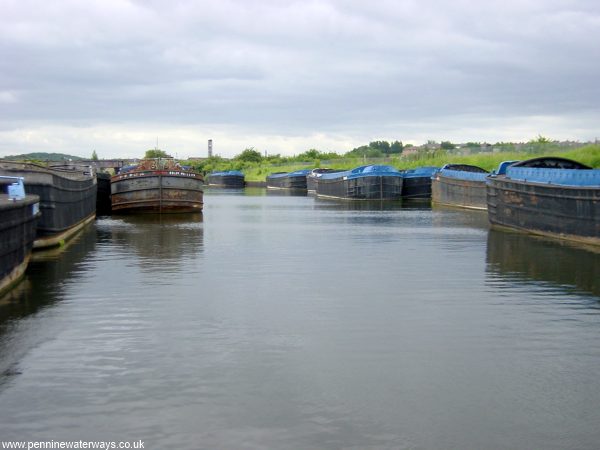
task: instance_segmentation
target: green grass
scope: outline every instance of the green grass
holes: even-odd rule
[[[541,153],[511,151],[494,153],[482,153],[463,156],[451,154],[441,151],[431,154],[409,157],[405,159],[395,156],[384,162],[380,160],[364,160],[360,158],[345,158],[329,162],[314,161],[310,163],[300,163],[274,166],[260,163],[242,169],[247,181],[265,181],[266,176],[274,172],[291,172],[296,170],[319,167],[328,167],[338,169],[351,169],[364,164],[388,164],[401,169],[410,169],[425,166],[435,166],[439,167],[449,163],[476,165],[487,170],[493,170],[503,161],[528,159],[540,156],[559,156],[575,160],[595,168],[600,168],[600,145],[592,144],[577,149],[564,151],[556,148],[551,148]]]
[[[594,168],[600,168],[600,145],[594,144],[567,151],[556,149],[541,153],[515,152],[483,153],[464,156],[452,155],[441,153],[424,158],[416,159],[412,161],[402,161],[396,167],[403,169],[408,169],[423,166],[441,166],[448,163],[455,163],[475,165],[488,170],[496,169],[500,163],[504,161],[529,159],[539,156],[559,156],[577,161]]]

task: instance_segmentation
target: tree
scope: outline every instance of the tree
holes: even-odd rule
[[[263,158],[263,157],[260,152],[254,149],[254,147],[249,147],[251,148],[246,148],[241,154],[237,155],[234,159],[239,161],[252,162],[261,162]]]
[[[352,150],[346,153],[345,156],[352,157],[360,157],[375,158],[384,156],[382,151],[380,149],[371,147],[372,146],[363,145]]]
[[[449,141],[443,141],[440,143],[440,147],[445,150],[451,150],[457,147],[453,144]]]
[[[541,144],[546,144],[552,142],[549,138],[545,137],[540,134],[536,139],[530,141],[530,143]]]
[[[321,155],[319,151],[315,149],[310,149],[300,154],[295,158],[299,161],[307,161],[319,159]]]
[[[402,153],[403,149],[403,145],[401,141],[397,141],[396,139],[390,146],[390,154],[398,154]]]
[[[374,141],[369,143],[369,147],[380,151],[385,154],[389,154],[390,152],[390,146],[389,142],[385,141]]]
[[[165,151],[158,149],[151,149],[146,151],[144,158],[149,158],[147,159],[154,158],[169,158],[170,156]]]
[[[91,156],[91,160],[96,161],[98,161],[98,156],[95,150],[94,149]]]

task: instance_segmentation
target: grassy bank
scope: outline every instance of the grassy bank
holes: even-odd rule
[[[274,165],[263,162],[249,163],[243,163],[243,167],[234,167],[234,163],[224,161],[222,167],[214,167],[213,170],[227,170],[238,169],[244,172],[247,181],[264,181],[267,175],[274,172],[289,172],[301,169],[320,167],[328,167],[338,169],[351,169],[366,164],[388,164],[400,169],[410,169],[425,166],[435,166],[439,167],[449,163],[458,163],[476,165],[488,170],[496,169],[501,162],[511,160],[521,160],[533,158],[539,156],[559,156],[575,160],[595,168],[600,168],[600,145],[594,144],[567,151],[559,149],[547,149],[542,152],[522,152],[510,151],[494,153],[482,153],[463,156],[449,153],[445,151],[438,151],[425,154],[413,155],[403,158],[398,156],[382,159],[343,158],[329,161],[309,161],[302,163],[294,163],[282,165]]]

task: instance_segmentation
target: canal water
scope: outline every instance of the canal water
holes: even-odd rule
[[[598,449],[600,438],[600,254],[587,249],[512,233],[489,231],[485,213],[432,208],[426,203],[396,204],[335,202],[306,197],[272,195],[258,188],[235,192],[213,191],[206,193],[204,216],[101,217],[58,254],[37,255],[24,280],[14,292],[0,301],[0,441],[141,441],[149,449]]]

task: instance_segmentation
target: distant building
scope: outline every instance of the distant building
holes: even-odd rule
[[[406,148],[405,146],[402,152],[402,156],[407,156],[417,154],[419,150],[419,148],[414,146],[407,146]]]

